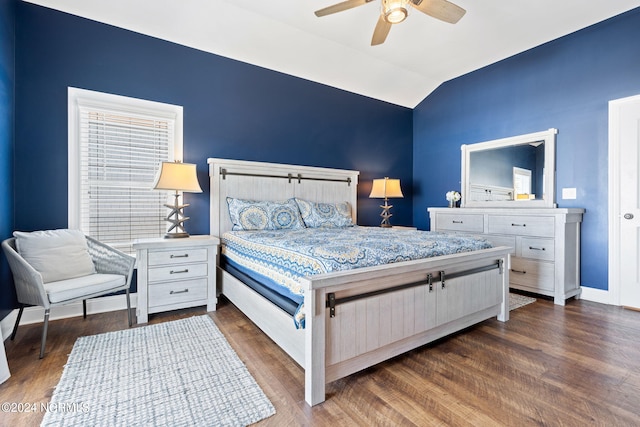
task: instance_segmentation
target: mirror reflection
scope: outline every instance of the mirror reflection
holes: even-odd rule
[[[543,198],[544,190],[544,157],[545,149],[543,140],[523,144],[471,152],[469,170],[470,200],[475,201],[537,200]]]

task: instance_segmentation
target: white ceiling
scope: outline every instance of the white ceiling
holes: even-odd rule
[[[380,0],[347,11],[317,19],[313,12],[342,0],[24,0],[33,3],[281,72],[406,107],[413,108],[443,82],[490,64],[639,6],[638,0],[452,0],[468,12],[456,25],[444,23],[412,9],[406,21],[393,27],[385,43],[379,46],[370,46],[371,37],[380,12]]]

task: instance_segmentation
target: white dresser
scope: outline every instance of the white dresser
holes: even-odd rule
[[[430,215],[430,229],[434,231],[458,232],[482,235],[496,246],[512,246],[510,265],[510,287],[535,293],[554,297],[555,304],[564,305],[567,298],[580,296],[580,226],[584,209],[542,208],[427,208]]]
[[[162,238],[136,240],[133,246],[137,254],[137,324],[148,323],[148,314],[190,307],[206,305],[208,311],[215,311],[217,301],[216,288],[216,261],[219,243],[218,237],[208,236],[191,236],[187,238],[166,239]]]

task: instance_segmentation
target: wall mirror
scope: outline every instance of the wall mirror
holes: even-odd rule
[[[461,170],[462,200],[461,207],[512,207],[516,208],[555,207],[555,137],[558,129],[550,129],[545,131],[462,146],[462,166]]]

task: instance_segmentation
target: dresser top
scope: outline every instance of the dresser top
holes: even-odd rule
[[[428,207],[427,212],[448,212],[456,214],[470,213],[518,215],[545,215],[568,214],[583,214],[586,210],[582,208],[529,208],[525,207],[503,208],[489,208],[483,207],[473,208],[466,208]]]

